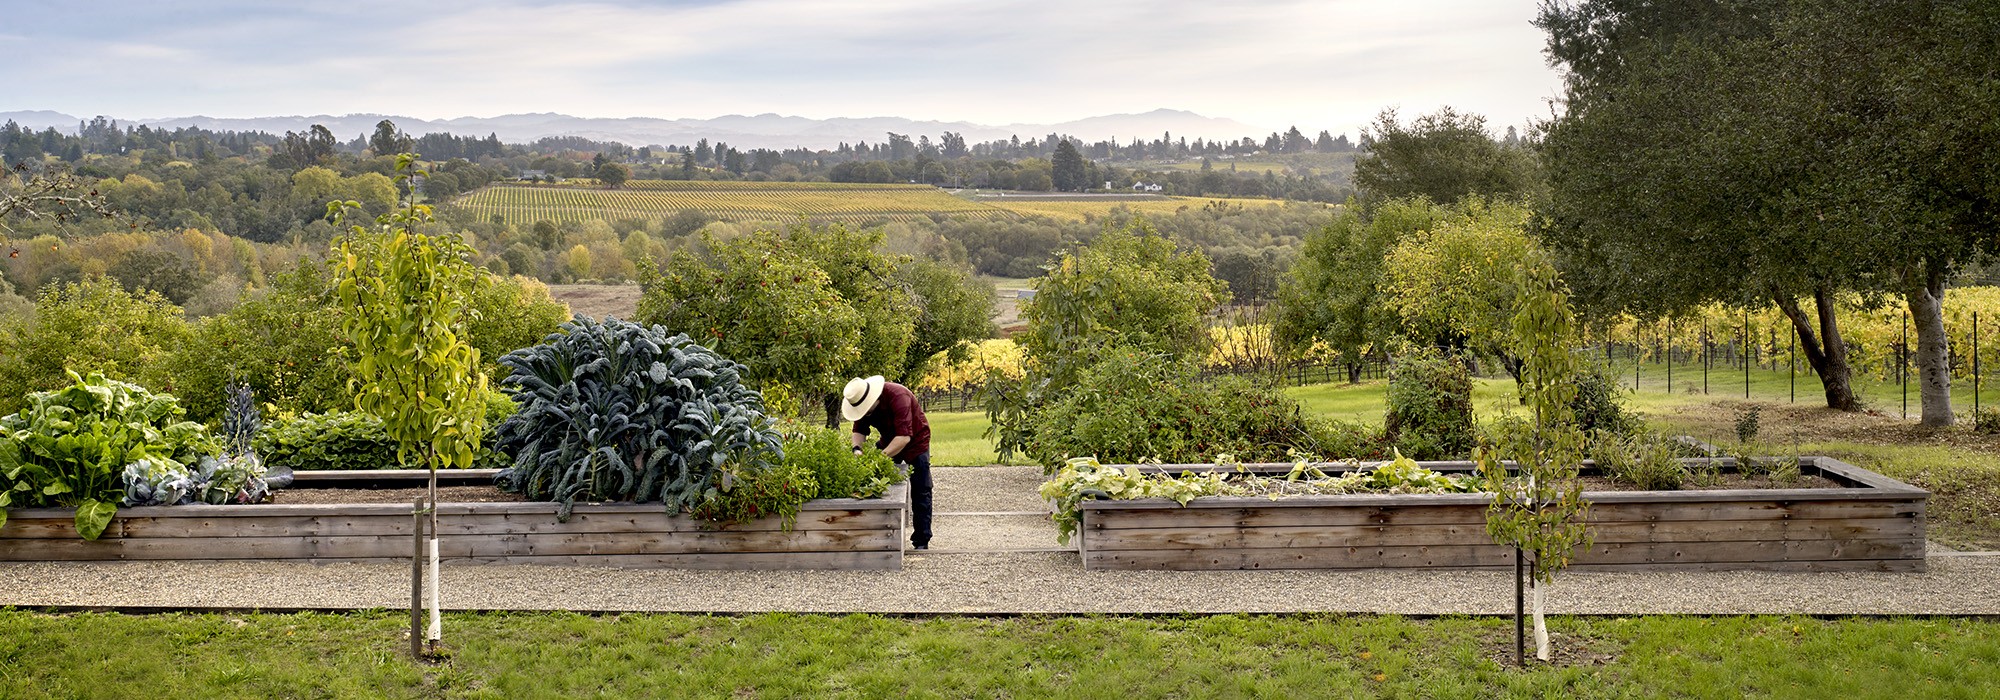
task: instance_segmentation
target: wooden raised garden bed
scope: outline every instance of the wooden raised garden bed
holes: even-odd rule
[[[1078,537],[1086,569],[1228,570],[1233,569],[1498,568],[1513,566],[1513,550],[1494,544],[1485,531],[1487,494],[1300,495],[1276,500],[1259,497],[1202,497],[1183,507],[1165,499],[1083,502]],[[1928,492],[1874,472],[1827,457],[1801,457],[1800,472],[1833,480],[1839,488],[1586,492],[1596,544],[1576,557],[1573,569],[1609,571],[1708,570],[1835,571],[1925,571],[1925,509]],[[1463,461],[1422,463],[1439,472],[1467,472],[1472,466]],[[1724,471],[1734,470],[1734,459],[1716,459]],[[1280,471],[1291,465],[1253,465]]]
[[[720,527],[681,516],[667,516],[659,503],[578,504],[567,524],[556,522],[556,504],[536,502],[440,503],[439,552],[448,561],[481,564],[554,564],[635,568],[900,570],[908,485],[896,485],[878,499],[822,499],[805,502],[791,531],[773,518]],[[148,561],[255,560],[331,562],[408,562],[413,550],[411,504],[273,504],[260,505],[144,507],[122,509],[98,541],[83,541],[74,530],[72,511],[61,509],[15,509],[0,532],[0,561]],[[420,486],[422,473],[366,472],[302,473],[295,488],[360,483],[380,488]],[[458,473],[450,476],[478,481],[480,474]]]

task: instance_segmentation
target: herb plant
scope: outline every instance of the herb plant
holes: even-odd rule
[[[814,428],[804,428],[785,437],[783,447],[785,465],[811,475],[816,484],[815,498],[871,498],[879,496],[890,486],[903,481],[904,475],[891,458],[876,450],[866,450],[860,455],[853,454],[847,431]]]
[[[108,525],[125,497],[125,466],[147,459],[166,468],[178,468],[219,452],[221,445],[201,425],[183,420],[184,411],[173,397],[148,391],[133,384],[108,379],[97,373],[85,378],[71,374],[72,385],[63,389],[28,394],[25,409],[0,419],[0,524],[4,524],[6,507],[53,507],[76,508],[76,530],[86,539],[96,539]]]
[[[502,383],[514,388],[518,412],[500,427],[498,447],[514,461],[496,477],[501,487],[535,499],[560,502],[559,517],[566,520],[576,500],[641,502],[661,500],[672,513],[693,510],[707,500],[722,499],[736,484],[782,465],[781,442],[772,420],[764,414],[760,395],[742,383],[741,366],[682,335],[669,336],[663,328],[610,319],[600,323],[578,318],[537,345],[509,353],[500,360],[512,372]]]

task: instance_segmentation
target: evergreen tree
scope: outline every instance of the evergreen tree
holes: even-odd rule
[[[1069,139],[1062,139],[1057,143],[1052,162],[1051,178],[1056,189],[1060,191],[1077,191],[1089,186],[1087,170],[1084,159]]]

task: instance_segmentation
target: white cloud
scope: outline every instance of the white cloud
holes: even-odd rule
[[[306,8],[223,2],[171,12],[154,5],[110,3],[97,18],[31,17],[0,44],[29,55],[7,70],[10,94],[1,109],[43,109],[136,116],[391,112],[431,118],[543,110],[590,116],[705,116],[775,112],[818,117],[892,115],[990,123],[1055,121],[1168,106],[1268,126],[1353,130],[1386,105],[1424,112],[1446,102],[1509,124],[1547,113],[1542,101],[1556,93],[1558,78],[1543,62],[1532,0],[1186,2],[1182,1],[1006,2],[955,0],[742,0],[698,3],[470,1],[424,6],[361,0]]]

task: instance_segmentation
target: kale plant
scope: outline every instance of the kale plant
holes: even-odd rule
[[[499,361],[512,372],[502,383],[513,388],[519,411],[501,426],[496,447],[514,461],[496,477],[500,486],[533,499],[560,502],[559,518],[567,519],[575,501],[663,501],[670,512],[693,511],[706,502],[722,499],[737,481],[782,465],[780,436],[763,409],[761,395],[742,384],[742,366],[680,334],[669,337],[663,328],[607,318],[602,324],[580,317],[536,345],[509,353]]]
[[[261,426],[260,412],[255,400],[252,388],[246,383],[236,381],[231,383],[224,389],[227,396],[221,427],[226,450],[232,455],[245,455],[253,452],[252,444]]]

